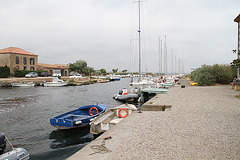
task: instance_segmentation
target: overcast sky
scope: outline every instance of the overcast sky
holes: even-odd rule
[[[114,68],[118,68],[119,70],[138,71],[137,37],[138,23],[138,3],[133,3],[133,0],[25,0],[0,0],[0,49],[10,47],[17,47],[39,55],[39,63],[58,64],[65,64],[72,63],[81,59],[86,61],[89,66],[97,70],[103,68],[110,72]],[[175,56],[177,73],[180,59],[180,65],[184,72],[190,72],[191,68],[199,67],[204,64],[210,65],[215,64],[228,64],[237,57],[236,54],[232,54],[232,50],[237,48],[237,23],[233,21],[240,12],[240,0],[149,0],[141,3],[142,66],[142,71],[153,72],[159,72],[159,37],[164,42],[166,37],[168,60],[167,67],[169,72],[175,72]]]

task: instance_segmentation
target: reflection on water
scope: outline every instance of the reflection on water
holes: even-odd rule
[[[107,109],[118,106],[122,103],[111,98],[128,84],[128,79],[122,79],[121,81],[89,85],[85,86],[50,87],[35,87],[23,88],[19,87],[13,88],[0,88],[0,132],[5,133],[14,147],[22,147],[28,150],[32,160],[49,159],[64,159],[73,154],[94,139],[93,135],[89,133],[89,127],[65,130],[58,130],[51,126],[49,122],[50,118],[85,105],[100,103],[106,105]]]
[[[85,142],[89,142],[94,139],[93,135],[89,133],[90,127],[81,127],[83,128],[78,128],[62,130],[56,130],[52,131],[49,137],[50,140],[52,140],[50,147],[53,149],[62,148],[73,145],[87,143]]]

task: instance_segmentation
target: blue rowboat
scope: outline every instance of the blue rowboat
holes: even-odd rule
[[[51,125],[60,129],[66,129],[82,127],[87,126],[89,125],[90,121],[91,120],[103,113],[104,113],[106,109],[106,105],[100,104],[96,104],[98,105],[90,105],[81,107],[77,109],[60,115],[52,118],[50,119],[50,123]]]

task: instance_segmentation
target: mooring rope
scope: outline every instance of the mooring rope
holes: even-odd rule
[[[110,137],[108,137],[104,138],[101,144],[102,145],[92,145],[91,147],[94,152],[95,153],[88,154],[91,155],[92,155],[96,153],[104,154],[108,152],[112,152],[112,151],[108,149],[105,145],[105,140],[112,139],[111,135]]]

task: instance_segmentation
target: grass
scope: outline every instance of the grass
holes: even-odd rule
[[[239,99],[240,99],[240,95],[236,95],[235,97]]]

